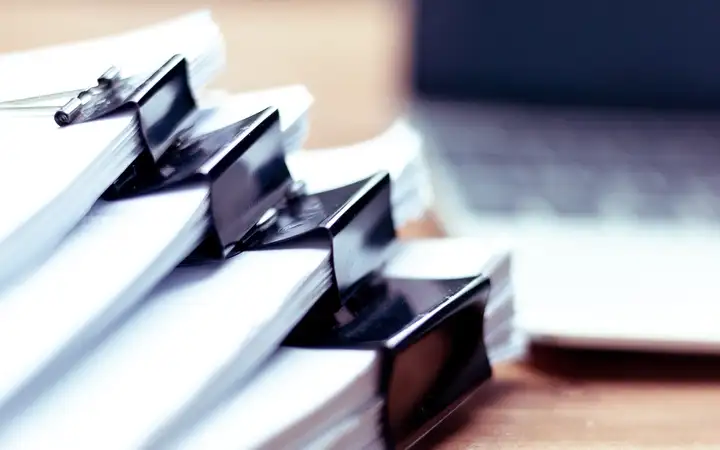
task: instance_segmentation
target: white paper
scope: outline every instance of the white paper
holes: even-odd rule
[[[0,102],[14,100],[87,88],[95,85],[99,76],[112,66],[118,67],[124,77],[153,71],[175,54],[180,54],[192,63],[203,60],[205,64],[215,66],[224,64],[224,50],[220,30],[213,21],[209,11],[200,11],[167,21],[113,36],[108,36],[96,39],[0,55]],[[210,81],[205,77],[197,80],[201,85]],[[213,58],[204,60],[209,52],[213,52]]]
[[[0,164],[0,203],[4,211],[0,217],[0,291],[15,277],[43,261],[87,212],[106,188],[139,153],[135,130],[131,116],[119,117],[61,129],[37,125],[39,121],[23,119],[0,121]]]
[[[420,149],[421,141],[415,132],[403,122],[399,121],[382,134],[370,140],[338,148],[314,149],[290,154],[287,158],[291,171],[296,178],[304,177],[313,180],[307,183],[307,188],[311,191],[316,192],[330,189],[364,179],[379,171],[388,171],[393,178],[398,178],[413,160],[421,158]],[[312,176],[312,174],[322,174],[322,176]]]
[[[220,265],[190,268],[177,271],[150,296],[141,309],[78,367],[16,421],[9,424],[0,440],[1,448],[82,448],[120,449],[139,448],[150,435],[205,387],[211,385],[217,372],[235,362],[239,363],[236,371],[241,372],[244,361],[236,358],[253,359],[252,348],[245,348],[304,284],[318,283],[310,278],[327,262],[328,252],[320,250],[248,251]],[[286,333],[281,331],[278,340]]]
[[[492,245],[479,238],[434,238],[430,239],[400,241],[396,246],[395,252],[383,271],[385,275],[398,278],[427,279],[446,279],[472,277],[482,274],[500,281],[505,282],[509,276],[509,252],[506,248]]]
[[[336,424],[323,432],[313,440],[305,445],[305,450],[381,450],[385,448],[381,432],[382,410],[382,401],[377,403],[340,421]]]
[[[31,391],[44,387],[46,383],[36,387],[32,384],[42,371],[62,364],[76,346],[91,345],[91,339],[100,333],[145,294],[197,244],[205,229],[204,214],[206,210],[207,192],[205,188],[192,188],[130,200],[98,205],[50,257],[27,278],[19,280],[0,296],[0,413],[17,395],[31,395]],[[163,259],[169,248],[172,258]]]
[[[33,119],[15,119],[0,122],[0,198],[3,212],[0,216],[0,242],[40,211],[48,206],[75,181],[78,175],[86,171],[109,146],[123,136],[126,131],[132,129],[132,117],[122,116],[116,118],[59,129],[54,124],[46,126]]]
[[[291,153],[285,158],[293,178],[305,181],[308,192],[319,192],[332,189],[365,179],[381,171],[388,172],[392,180],[393,219],[398,227],[425,214],[432,203],[432,193],[426,167],[421,154],[421,139],[404,121],[398,121],[381,135],[367,141],[337,148],[307,150]]]
[[[187,450],[192,449],[284,448],[302,438],[309,430],[322,429],[332,424],[337,419],[345,416],[370,400],[376,392],[379,366],[379,355],[373,350],[316,350],[283,348],[277,352],[264,367],[263,371],[226,404],[204,421],[175,448]]]
[[[235,94],[221,93],[215,93],[211,98],[207,98],[201,104],[203,108],[218,108],[211,121],[206,124],[199,124],[194,131],[199,134],[226,126],[238,121],[238,118],[248,117],[270,107],[276,107],[280,113],[281,130],[285,133],[303,120],[307,120],[307,114],[314,100],[312,96],[304,85],[292,85]]]

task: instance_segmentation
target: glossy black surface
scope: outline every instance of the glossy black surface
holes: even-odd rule
[[[278,109],[269,108],[261,112],[220,129],[198,136],[182,139],[168,150],[157,162],[155,171],[152,175],[135,178],[133,183],[126,183],[121,194],[125,197],[141,195],[188,184],[204,184],[208,186],[210,201],[209,214],[211,222],[206,238],[184,263],[194,263],[230,256],[235,246],[249,234],[266,211],[282,202],[293,180],[285,163]]]
[[[254,236],[245,243],[245,248],[273,248],[314,247],[325,248],[331,251],[335,282],[331,291],[315,304],[306,318],[308,323],[318,321],[326,324],[342,306],[341,295],[378,270],[384,263],[388,246],[396,237],[391,208],[391,182],[388,173],[379,173],[369,178],[335,189],[310,195],[304,195],[284,203],[277,221],[273,227]]]
[[[263,215],[270,209],[281,204],[293,180],[286,165],[278,109],[269,108],[264,111],[237,123],[208,134],[174,152],[169,152],[159,163],[161,172],[169,174],[160,188],[172,187],[183,183],[206,182],[210,188],[210,208],[211,228],[207,238],[191,256],[188,261],[230,256],[236,252],[236,246],[251,233]]]
[[[184,58],[176,55],[149,77],[137,77],[121,80],[105,88],[94,88],[90,90],[79,114],[71,123],[80,123],[100,119],[118,114],[132,113],[136,116],[140,135],[144,148],[138,157],[113,184],[103,196],[107,199],[114,199],[127,189],[126,184],[133,184],[138,177],[150,177],[156,174],[155,164],[172,143],[183,122],[196,110],[196,102],[189,84],[187,64]]]
[[[450,406],[471,392],[481,383],[492,376],[483,340],[483,318],[490,287],[490,281],[484,276],[450,280],[414,279],[391,279],[376,275],[360,283],[343,298],[343,307],[334,317],[332,326],[297,327],[286,340],[285,345],[324,348],[376,348],[385,355],[381,386],[387,400],[384,423],[384,434],[389,446],[402,441]],[[431,382],[421,390],[413,389],[413,381],[419,373],[431,375]],[[397,403],[411,404],[412,408],[397,413]],[[441,347],[427,345],[432,341],[442,343]],[[408,376],[408,363],[414,375]]]

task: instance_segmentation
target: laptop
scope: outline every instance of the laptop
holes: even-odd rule
[[[715,0],[607,0],[600,2],[509,0],[415,0],[414,7],[411,120],[423,140],[436,198],[436,217],[450,236],[479,236],[514,248],[518,326],[535,341],[573,347],[720,353],[720,330],[714,320],[720,310],[720,285],[714,282],[720,270],[720,63],[720,4]]]

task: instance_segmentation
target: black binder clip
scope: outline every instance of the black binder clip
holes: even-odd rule
[[[327,323],[341,307],[343,294],[370,277],[384,264],[389,246],[397,238],[392,213],[390,176],[386,173],[379,173],[366,179],[338,188],[310,195],[297,191],[283,202],[272,224],[252,235],[243,245],[246,249],[297,248],[321,248],[330,250],[335,281],[330,290],[314,305],[306,316],[307,321]]]
[[[476,388],[491,377],[492,372],[484,342],[484,314],[490,291],[490,279],[482,274],[475,277],[441,280],[388,278],[378,275],[360,284],[344,297],[343,309],[332,326],[308,326],[302,322],[287,338],[283,345],[301,347],[370,349],[379,350],[383,355],[380,388],[384,401],[382,427],[386,448],[406,447],[412,444],[413,440],[439,422],[471,395]],[[408,382],[417,378],[419,373],[423,382]]]
[[[194,136],[192,127],[180,134],[170,148],[159,158],[152,171],[141,173],[132,173],[125,179],[118,182],[119,189],[114,192],[114,199],[127,198],[191,184],[203,184],[208,186],[210,227],[204,240],[186,260],[185,264],[195,264],[229,257],[243,250],[245,240],[265,227],[276,208],[280,207],[286,198],[294,195],[293,182],[286,164],[278,109],[269,108],[263,111],[217,130]]]
[[[158,160],[172,144],[176,135],[183,124],[198,108],[190,84],[187,63],[183,57],[175,55],[149,76],[136,76],[128,78],[122,78],[119,70],[113,67],[109,69],[98,78],[96,86],[82,91],[55,112],[54,120],[61,127],[100,119],[126,113],[133,114],[136,118],[142,149],[140,154],[105,194],[105,198],[111,198],[124,189],[123,182],[138,176],[147,176],[155,171]]]

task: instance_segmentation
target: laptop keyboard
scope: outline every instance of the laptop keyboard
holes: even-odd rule
[[[536,212],[564,216],[621,216],[665,220],[690,217],[720,219],[720,118],[675,116],[671,118],[595,113],[551,113],[525,110],[435,107],[422,123],[423,129],[432,133],[430,141],[440,148],[435,152],[445,163],[469,206],[481,213],[514,214]]]

